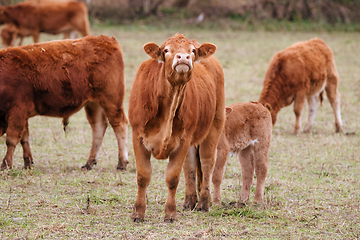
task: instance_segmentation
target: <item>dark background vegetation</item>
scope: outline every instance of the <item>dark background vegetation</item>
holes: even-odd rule
[[[231,27],[244,27],[249,28],[263,24],[265,22],[275,24],[279,22],[283,28],[289,28],[288,25],[294,23],[308,24],[329,30],[342,28],[343,30],[360,31],[360,0],[225,0],[120,0],[82,0],[88,7],[91,21],[103,24],[124,24],[136,21],[144,21],[147,23],[157,24],[162,23],[168,24],[207,25],[211,22],[211,26],[222,23],[213,20],[220,19],[226,19],[232,21],[232,24],[224,23]],[[4,5],[13,4],[21,1],[19,0],[0,0],[0,4]],[[198,18],[201,14],[203,18]]]

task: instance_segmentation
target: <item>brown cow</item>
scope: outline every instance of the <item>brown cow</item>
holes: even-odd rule
[[[127,119],[123,107],[124,91],[124,66],[121,48],[115,39],[105,36],[90,36],[75,40],[69,40],[55,41],[17,47],[10,47],[0,51],[0,136],[6,133],[7,152],[2,162],[1,169],[13,167],[13,156],[15,147],[20,141],[23,147],[24,167],[29,169],[32,165],[32,157],[29,144],[28,118],[38,115],[64,118],[64,125],[70,116],[85,107],[86,115],[92,129],[92,145],[89,158],[83,169],[90,169],[96,163],[99,151],[107,125],[107,119],[113,128],[118,142],[119,154],[118,169],[125,169],[127,162],[126,139],[127,131]]]
[[[191,179],[196,171],[190,155],[186,158],[190,146],[198,146],[200,150],[200,158],[204,175],[197,210],[206,211],[210,208],[210,180],[215,161],[216,146],[225,121],[225,114],[224,77],[221,65],[213,55],[216,49],[215,45],[208,43],[200,44],[195,40],[190,40],[181,34],[177,34],[163,43],[160,48],[156,43],[148,43],[143,46],[144,50],[151,58],[141,64],[134,79],[129,101],[129,118],[132,129],[132,138],[136,161],[138,192],[132,217],[134,221],[143,221],[146,207],[145,197],[146,190],[151,178],[151,165],[150,158],[151,154],[157,159],[169,159],[165,175],[165,180],[168,187],[168,195],[165,207],[165,222],[171,222],[176,220],[176,212],[175,195],[179,180],[182,167],[183,167],[186,180],[186,197],[184,206],[194,208],[197,200],[196,189],[191,186]]]
[[[27,1],[12,5],[4,6],[0,6],[0,24],[8,23],[12,23],[21,31],[28,31],[30,36],[32,36],[35,43],[39,42],[39,38],[40,32],[55,34],[64,33],[65,38],[69,38],[70,32],[75,30],[79,32],[84,36],[90,35],[88,15],[88,11],[86,6],[83,2],[69,1],[61,1],[39,0],[34,1]]]
[[[308,103],[308,117],[304,132],[311,132],[315,114],[319,99],[322,103],[322,94],[325,88],[326,93],[334,112],[336,132],[340,132],[342,123],[340,109],[340,96],[337,89],[338,81],[338,75],[335,64],[333,53],[323,40],[319,39],[313,39],[311,40],[297,43],[275,54],[271,61],[264,80],[262,92],[258,101],[271,109],[272,121],[275,126],[277,114],[281,108],[289,105],[294,101],[294,112],[296,117],[295,128],[295,134],[300,133],[301,123],[301,114],[306,98]]]
[[[15,46],[15,43],[18,38],[20,39],[18,45],[19,46],[21,46],[24,38],[30,36],[31,36],[31,31],[28,29],[15,27],[17,26],[9,22],[9,24],[5,24],[1,29],[1,33],[0,34],[2,41],[3,46],[7,47],[10,46]],[[70,37],[70,33],[72,34],[73,32],[65,32],[64,35],[64,39],[69,39]],[[75,39],[75,36],[70,38]]]
[[[268,169],[268,154],[270,145],[272,130],[272,125],[270,112],[262,104],[254,102],[247,103],[236,103],[226,107],[227,116],[224,129],[219,139],[217,150],[217,157],[214,170],[212,177],[212,181],[214,186],[213,201],[216,205],[221,199],[221,184],[223,177],[224,169],[227,159],[228,154],[231,152],[237,154],[241,165],[242,175],[242,189],[240,199],[243,203],[248,200],[255,170],[257,181],[255,195],[255,202],[260,204],[263,200],[265,183]]]

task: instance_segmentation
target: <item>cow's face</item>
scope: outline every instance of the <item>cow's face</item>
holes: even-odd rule
[[[1,31],[1,34],[2,44],[6,47],[11,45],[13,38],[13,32],[12,32],[4,27],[3,28]]]
[[[190,80],[192,71],[194,67],[194,63],[200,61],[209,57],[214,54],[216,50],[216,45],[209,43],[205,43],[201,45],[195,40],[190,40],[181,35],[182,34],[177,34],[170,38],[160,47],[154,43],[148,43],[143,47],[145,52],[154,59],[160,62],[164,62],[165,70],[165,75],[169,82],[174,85],[179,84],[183,84]]]

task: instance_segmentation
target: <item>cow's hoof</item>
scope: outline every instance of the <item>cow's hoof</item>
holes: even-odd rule
[[[195,208],[196,202],[195,203],[185,202],[183,205],[183,211],[189,210],[193,210]]]
[[[137,223],[144,222],[144,217],[140,217],[139,214],[138,214],[135,212],[134,212],[131,217],[131,219],[132,221]]]
[[[124,171],[126,170],[126,167],[128,163],[128,161],[124,162],[119,162],[119,164],[117,166],[117,170]]]
[[[172,223],[177,221],[177,218],[169,217],[171,218],[165,218],[164,221],[166,223]]]
[[[85,165],[80,168],[84,171],[88,171],[92,169],[90,165],[88,164]]]
[[[207,204],[201,203],[199,203],[196,208],[196,211],[204,212],[208,212],[210,208],[211,207]]]

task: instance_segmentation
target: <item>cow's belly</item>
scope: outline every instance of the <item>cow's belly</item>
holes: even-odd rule
[[[153,156],[157,159],[166,159],[169,157],[170,153],[177,149],[179,147],[180,143],[180,136],[177,134],[172,134],[170,138],[171,139],[167,139],[162,132],[161,130],[160,132],[151,134],[145,134],[147,135],[142,137],[145,148],[152,153]]]
[[[311,82],[310,89],[308,93],[309,96],[313,96],[318,94],[323,91],[324,91],[326,85],[326,81],[324,80],[320,81],[317,81]]]

